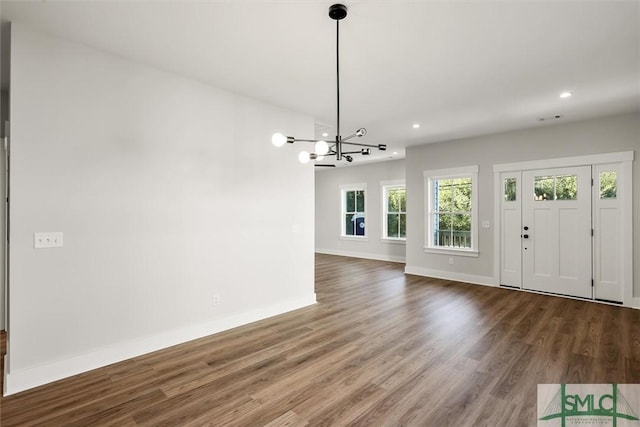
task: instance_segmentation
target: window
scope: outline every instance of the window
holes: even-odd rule
[[[344,237],[363,238],[366,236],[365,220],[366,216],[366,205],[365,200],[366,184],[341,186],[341,204],[342,208],[341,215],[342,231],[341,235]]]
[[[617,199],[617,175],[615,171],[607,171],[599,173],[600,183],[600,199]]]
[[[478,166],[428,171],[424,172],[426,192],[426,221],[425,252],[452,253],[468,256],[477,256],[477,180]]]
[[[537,201],[564,200],[577,200],[577,175],[559,175],[555,176],[536,176],[534,180],[534,200]]]
[[[406,241],[406,189],[404,181],[394,181],[392,182],[381,182],[382,190],[382,233],[383,239]]]
[[[517,179],[515,178],[506,178],[504,181],[504,200],[508,202],[515,201],[516,201],[517,183]]]

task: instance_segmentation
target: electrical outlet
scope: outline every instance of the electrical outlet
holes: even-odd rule
[[[63,232],[48,232],[46,233],[34,233],[34,248],[38,249],[47,248],[59,247],[63,247]]]
[[[214,306],[218,306],[220,303],[220,295],[216,294],[214,294],[212,299],[213,305]]]
[[[454,259],[451,257],[449,257],[448,260],[449,265],[453,265],[454,263]]]

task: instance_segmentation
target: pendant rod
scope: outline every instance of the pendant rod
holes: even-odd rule
[[[337,79],[336,77],[337,95],[337,137],[340,138],[340,84],[339,61],[339,20],[336,20],[336,73]]]
[[[337,95],[336,97],[337,107],[336,112],[337,110],[336,142],[337,160],[342,160],[342,151],[340,129],[340,83],[339,60],[339,20],[336,20],[336,91]]]

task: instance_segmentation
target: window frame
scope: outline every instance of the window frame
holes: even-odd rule
[[[405,180],[394,180],[390,181],[380,181],[381,193],[381,204],[382,202],[381,211],[381,236],[380,240],[384,242],[393,243],[406,244],[406,232],[404,237],[389,237],[387,234],[388,231],[387,226],[388,202],[388,196],[389,190],[398,189],[400,188],[405,190],[405,199],[406,197],[406,184]],[[399,214],[404,214],[406,219],[407,212],[405,206],[405,212],[400,211]]]
[[[423,170],[425,198],[424,223],[425,232],[423,249],[425,253],[430,253],[477,257],[479,256],[478,245],[478,172],[479,168],[477,164],[470,166],[432,170]],[[435,246],[432,241],[434,222],[433,218],[434,214],[433,203],[433,182],[437,180],[452,179],[459,179],[462,178],[470,178],[471,180],[471,248],[462,248]]]
[[[368,219],[367,206],[368,202],[367,187],[367,183],[362,183],[358,184],[352,184],[340,185],[340,227],[341,231],[340,238],[346,240],[364,241],[368,239],[368,228],[367,223]],[[346,230],[345,217],[347,213],[346,210],[346,193],[350,191],[362,191],[364,194],[364,210],[365,226],[364,235],[361,236],[357,235],[347,235]]]

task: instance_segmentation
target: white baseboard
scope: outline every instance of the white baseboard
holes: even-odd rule
[[[472,275],[461,273],[437,270],[429,269],[421,267],[407,265],[405,268],[405,273],[408,274],[430,277],[447,280],[490,286],[498,286],[497,280],[493,277]]]
[[[192,325],[188,327],[138,339],[124,342],[99,349],[95,351],[43,365],[21,370],[13,369],[6,373],[4,383],[4,397],[45,384],[115,363],[155,351],[227,330],[312,305],[316,303],[316,295],[314,293],[306,297],[288,301],[248,312],[200,324]],[[9,360],[5,356],[5,363]]]
[[[492,277],[471,275],[460,273],[429,269],[421,267],[409,266],[405,266],[405,274],[411,274],[420,276],[436,278],[446,280],[451,280],[468,283],[489,286],[498,287],[499,285],[498,281]],[[544,295],[553,295],[553,296],[583,301],[588,301],[615,306],[620,306],[619,304],[611,303],[595,300],[584,300],[586,299],[562,295],[558,295],[517,288],[504,288],[518,291],[529,292]],[[640,298],[633,298],[633,302],[630,304],[624,304],[623,306],[636,309],[640,309]]]
[[[315,251],[316,253],[342,256],[359,258],[393,262],[401,263],[405,263],[405,257],[400,257],[383,254],[368,253],[347,251],[330,249],[317,248]]]

